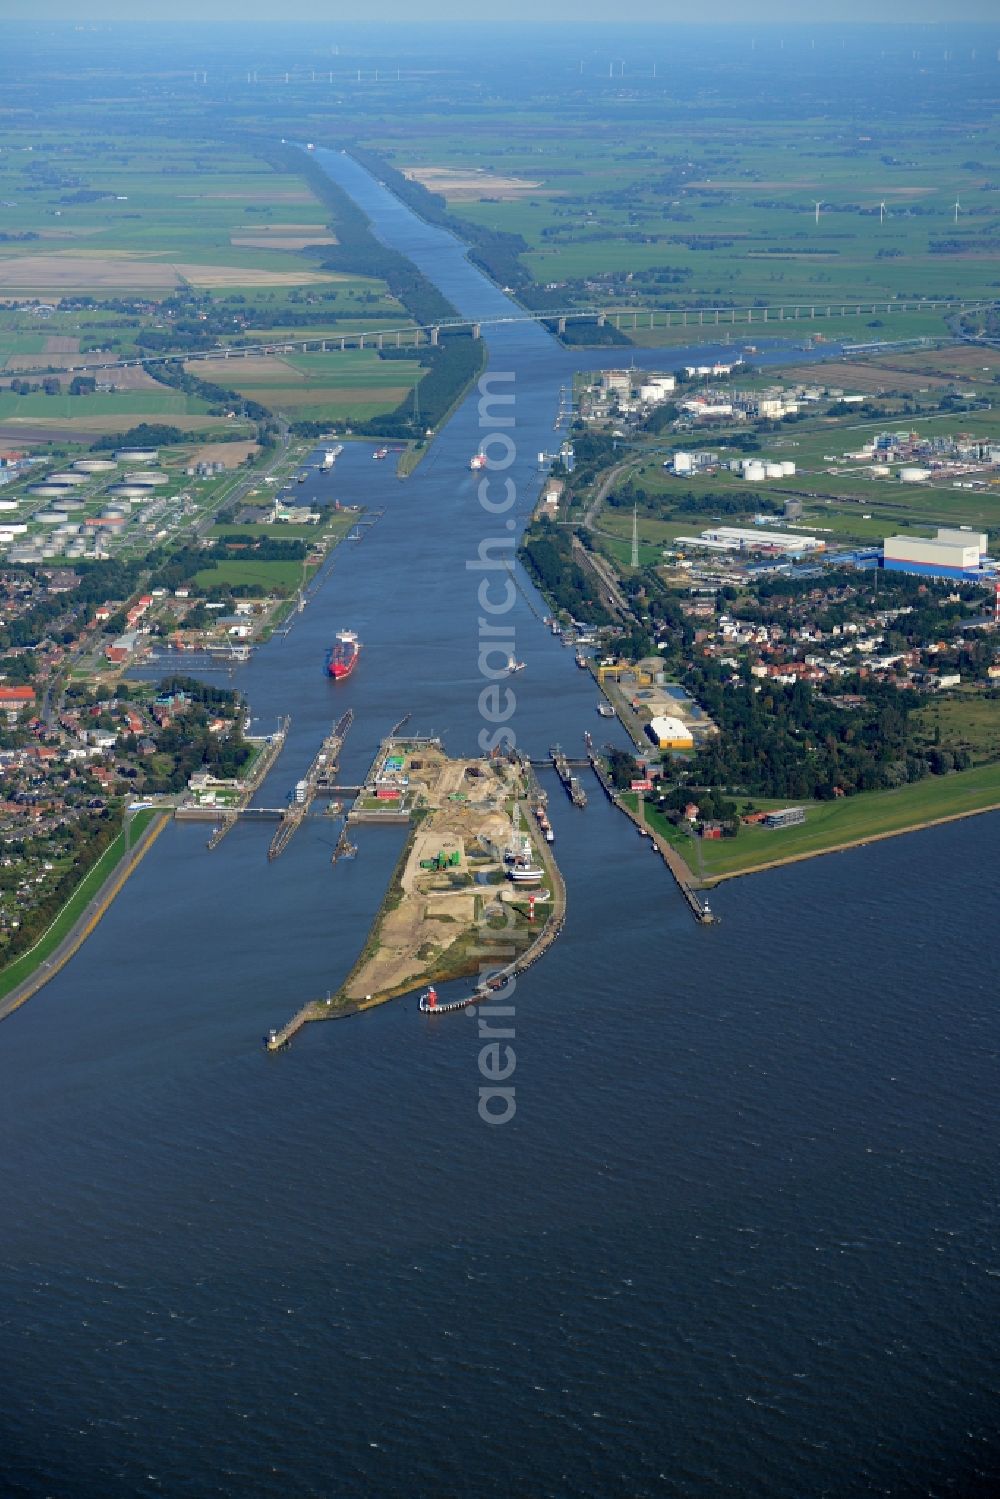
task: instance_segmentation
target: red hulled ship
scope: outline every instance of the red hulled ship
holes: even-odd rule
[[[356,665],[360,653],[361,645],[356,633],[349,630],[342,630],[337,633],[334,646],[327,655],[326,668],[329,676],[338,681],[346,679],[351,673]]]

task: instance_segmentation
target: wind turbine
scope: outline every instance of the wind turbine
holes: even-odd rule
[[[886,205],[883,200],[880,204],[880,226],[884,221],[886,209]]]
[[[957,225],[961,208],[959,196],[957,194],[954,206],[954,223]]]
[[[822,205],[822,200],[814,200],[815,204],[815,220],[816,224],[819,224],[820,218],[820,213]]]

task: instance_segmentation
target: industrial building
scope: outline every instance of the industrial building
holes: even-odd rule
[[[812,535],[770,531],[757,527],[750,529],[722,526],[704,530],[699,537],[679,536],[675,538],[677,544],[704,548],[710,550],[745,552],[760,552],[793,556],[822,548],[825,543],[819,538]]]
[[[898,536],[886,538],[883,547],[883,566],[885,570],[897,571],[919,576],[938,577],[974,581],[980,576],[982,559],[987,550],[988,538],[985,533],[939,528],[935,539],[929,539]]]
[[[679,718],[672,716],[659,716],[651,719],[647,727],[647,732],[660,749],[675,749],[688,750],[693,748],[693,737],[689,729]]]

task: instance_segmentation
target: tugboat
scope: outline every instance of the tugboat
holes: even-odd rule
[[[486,456],[481,450],[470,458],[469,465],[469,469],[474,472],[481,470],[486,467]]]
[[[606,702],[601,701],[597,706],[597,710],[600,716],[607,718],[612,718],[616,716],[616,712],[613,706]]]
[[[388,457],[389,449],[386,447],[381,447],[373,451],[372,457],[376,460],[383,460]]]
[[[513,674],[524,670],[527,664],[523,661],[518,662],[512,654],[508,659],[507,668],[508,674]]]
[[[355,668],[360,652],[361,644],[356,633],[349,630],[342,630],[337,633],[334,646],[329,652],[326,659],[326,668],[328,675],[336,681],[345,680]]]

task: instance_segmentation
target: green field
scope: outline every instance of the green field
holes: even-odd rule
[[[698,840],[693,868],[707,879],[751,871],[779,859],[824,853],[843,844],[868,840],[884,834],[905,832],[933,819],[952,817],[1000,804],[1000,764],[990,764],[940,777],[929,777],[917,783],[894,790],[865,793],[832,802],[806,804],[806,823],[779,830],[768,830],[758,826],[742,827],[736,839]],[[786,804],[754,801],[756,806],[775,807]],[[691,859],[691,844],[684,857]]]
[[[220,562],[216,568],[199,571],[194,578],[195,585],[209,590],[218,585],[240,586],[250,584],[259,584],[269,591],[274,590],[285,593],[294,591],[299,585],[303,576],[303,563],[276,561],[229,560]]]
[[[998,220],[995,205],[977,196],[1000,158],[1000,140],[995,119],[975,125],[975,148],[936,124],[934,104],[924,117],[880,117],[878,130],[849,132],[832,117],[797,118],[755,117],[753,130],[737,128],[731,115],[713,111],[711,87],[696,99],[664,99],[658,112],[641,81],[627,91],[608,86],[606,104],[620,127],[612,130],[584,101],[596,87],[566,98],[558,114],[539,101],[499,121],[502,103],[449,127],[441,120],[413,121],[404,141],[376,125],[368,139],[398,167],[434,167],[459,171],[467,180],[450,196],[446,181],[435,184],[456,217],[482,228],[522,236],[529,248],[521,257],[537,284],[580,305],[698,306],[869,303],[864,315],[808,325],[832,337],[908,337],[942,330],[936,314],[885,313],[896,297],[996,297],[995,264],[987,251]],[[483,184],[480,201],[468,201],[469,172],[495,173],[527,184],[513,200]],[[693,331],[639,329],[636,343],[695,342]],[[795,337],[808,326],[801,322],[768,330]],[[955,197],[969,207],[955,222]],[[865,114],[878,113],[869,91]]]
[[[376,352],[365,349],[271,356],[266,359],[241,359],[189,365],[191,372],[211,380],[221,380],[244,395],[294,419],[328,421],[332,424],[373,418],[391,411],[405,399],[425,371],[414,359],[381,360]]]

